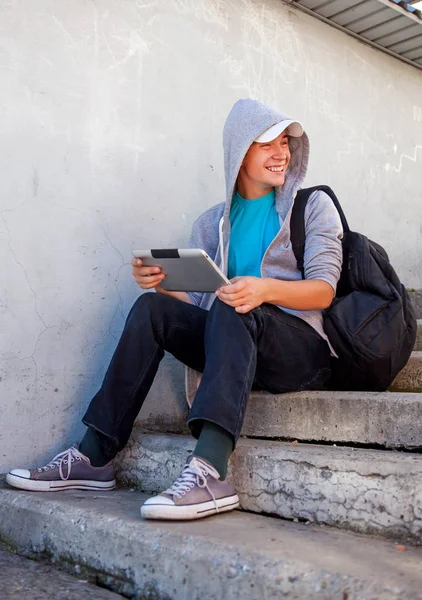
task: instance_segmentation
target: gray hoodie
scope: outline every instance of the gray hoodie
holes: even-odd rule
[[[228,251],[230,236],[230,208],[239,170],[247,151],[256,138],[269,128],[279,122],[290,118],[259,102],[249,99],[244,99],[236,102],[228,116],[224,127],[223,138],[226,187],[226,201],[216,205],[204,212],[194,223],[190,240],[190,247],[204,249],[221,269],[227,275]],[[309,141],[305,132],[300,138],[291,137],[289,141],[291,153],[291,159],[283,185],[275,188],[275,204],[280,220],[280,230],[267,249],[261,262],[261,277],[292,281],[302,279],[298,269],[290,240],[290,218],[294,198],[306,175],[309,155]],[[338,213],[331,200],[324,192],[317,191],[308,200],[305,212],[305,224],[306,240],[304,258],[305,278],[310,279],[318,279],[328,282],[335,291],[341,270],[342,258],[341,238],[343,233]],[[280,306],[279,308],[302,319],[311,325],[326,340],[324,329],[321,310],[307,311],[291,310]],[[195,305],[209,309],[216,296],[212,294],[188,293]]]

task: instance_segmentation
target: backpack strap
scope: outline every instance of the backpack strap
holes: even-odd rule
[[[295,198],[290,221],[290,236],[292,247],[296,260],[298,269],[301,273],[303,279],[305,279],[304,266],[304,255],[306,239],[305,228],[305,219],[304,217],[306,205],[311,195],[316,191],[324,191],[331,199],[339,214],[344,232],[350,231],[347,221],[340,204],[334,192],[329,186],[324,185],[321,185],[299,190]]]
[[[306,205],[309,198],[312,193],[311,188],[299,190],[295,198],[290,221],[290,238],[298,269],[301,273],[303,279],[305,279],[304,268],[304,259],[305,241],[306,237],[305,232],[305,223],[304,214]]]

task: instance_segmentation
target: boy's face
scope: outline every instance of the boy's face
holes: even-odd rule
[[[286,171],[289,165],[291,157],[289,146],[288,134],[284,131],[276,138],[270,142],[262,143],[253,142],[246,154],[240,169],[238,179],[238,185],[241,182],[249,188],[254,188],[264,191],[269,188],[284,185]]]

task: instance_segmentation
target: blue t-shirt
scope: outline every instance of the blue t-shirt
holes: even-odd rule
[[[228,263],[228,277],[232,278],[236,276],[252,276],[261,277],[260,270],[262,259],[268,247],[280,230],[280,219],[275,207],[275,192],[273,190],[265,196],[252,200],[245,199],[236,192],[233,197],[230,213],[231,230]]]

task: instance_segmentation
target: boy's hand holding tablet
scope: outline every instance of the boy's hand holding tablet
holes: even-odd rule
[[[165,276],[161,271],[161,267],[155,266],[144,266],[141,258],[133,258],[131,262],[132,266],[133,266],[132,273],[137,284],[143,289],[151,289],[156,287],[160,285]]]
[[[152,250],[137,250],[133,252],[135,258],[132,261],[134,278],[142,289],[151,289],[158,286],[167,291],[200,292],[214,292],[221,287],[230,283],[227,278],[205,252],[200,249],[154,249]]]

